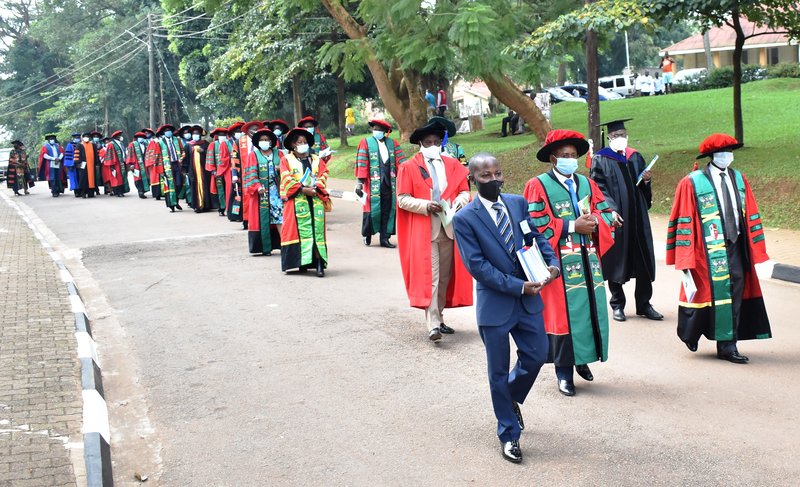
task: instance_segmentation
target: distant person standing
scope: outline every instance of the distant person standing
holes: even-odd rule
[[[347,135],[353,135],[355,127],[355,114],[353,109],[350,103],[347,102],[345,112],[345,124]]]
[[[425,94],[425,98],[428,103],[428,117],[435,115],[436,111],[436,98],[430,91],[426,89]]]
[[[15,195],[20,195],[19,190],[22,189],[25,194],[29,194],[28,187],[34,185],[28,162],[28,156],[23,142],[19,140],[15,140],[11,142],[14,149],[10,152],[7,173],[7,184],[9,188],[13,189]]]
[[[653,96],[655,92],[655,82],[653,78],[650,73],[646,73],[643,80],[643,87],[642,94],[645,96]]]
[[[672,89],[672,85],[675,62],[670,56],[668,52],[666,52],[661,62],[661,67],[663,79],[664,89],[665,94],[671,93]]]
[[[660,73],[655,73],[654,84],[654,94],[657,95],[661,95],[665,94],[665,85],[663,81],[664,80],[660,78]]]
[[[437,96],[437,112],[438,116],[443,117],[448,108],[447,95],[446,91],[443,89],[439,89]]]

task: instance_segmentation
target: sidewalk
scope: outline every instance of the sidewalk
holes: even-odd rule
[[[19,215],[4,199],[0,199],[0,320],[0,486],[72,486],[85,484],[85,469],[83,460],[81,370],[76,351],[74,319],[67,291],[54,262]]]

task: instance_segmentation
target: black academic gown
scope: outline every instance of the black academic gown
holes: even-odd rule
[[[635,150],[627,161],[623,155],[614,152],[607,147],[593,155],[591,173],[591,177],[602,191],[609,206],[623,217],[623,227],[615,229],[615,243],[602,258],[602,266],[605,280],[622,283],[639,276],[648,276],[651,282],[655,280],[655,264],[652,233],[648,211],[652,204],[652,193],[651,184],[643,181],[634,187],[638,175],[645,169],[646,164],[641,154]],[[644,269],[637,269],[637,262],[644,264]]]

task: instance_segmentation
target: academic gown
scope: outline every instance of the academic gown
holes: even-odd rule
[[[405,157],[399,143],[385,136],[385,140],[389,161],[383,161],[380,156],[379,141],[373,137],[366,137],[360,141],[357,150],[355,168],[355,177],[363,183],[363,190],[366,195],[362,208],[362,236],[368,237],[378,233],[381,229],[382,218],[386,220],[387,233],[386,237],[395,234],[396,210],[396,181],[397,167],[405,161]],[[388,211],[388,215],[383,215],[384,211]]]
[[[65,146],[63,165],[67,174],[70,190],[75,191],[78,187],[78,174],[75,167],[74,162],[75,149],[76,143],[70,142]]]
[[[592,159],[591,178],[603,193],[610,208],[618,213],[624,220],[621,228],[616,228],[614,238],[615,243],[603,256],[602,261],[604,276],[606,280],[622,284],[640,275],[646,275],[652,283],[655,279],[655,263],[652,234],[648,211],[652,204],[652,183],[643,181],[634,187],[638,175],[647,167],[641,154],[634,149],[628,147],[624,156],[606,147],[596,153]],[[645,267],[637,272],[636,263],[643,262]]]
[[[191,200],[189,206],[197,212],[204,212],[211,209],[213,196],[211,192],[212,178],[211,173],[205,168],[206,152],[209,146],[208,142],[202,140],[197,142],[193,141],[186,144],[181,166],[184,173],[188,175],[189,188],[187,188],[187,200]]]
[[[550,343],[548,361],[560,367],[585,364],[608,359],[608,318],[604,280],[600,258],[614,245],[611,211],[601,191],[594,182],[582,175],[575,174],[577,201],[588,197],[590,212],[599,221],[595,233],[591,236],[583,236],[577,233],[569,233],[569,222],[578,218],[569,194],[552,170],[528,181],[524,190],[524,196],[529,203],[530,214],[537,229],[550,243],[559,258],[562,274],[554,281],[544,287],[540,293],[545,304],[543,313],[546,332]]]
[[[102,163],[96,146],[92,142],[87,142],[76,145],[74,162],[77,169],[79,180],[79,188],[82,195],[92,197],[96,194],[99,194],[98,186],[100,182],[99,177],[99,168]]]
[[[277,230],[277,225],[282,223],[283,203],[280,194],[280,167],[283,162],[284,156],[277,148],[272,148],[265,157],[260,151],[254,151],[250,153],[244,166],[244,192],[252,203],[248,206],[248,248],[250,253],[268,255],[274,250],[280,249],[280,236]],[[261,196],[259,192],[262,188],[268,191]]]
[[[737,331],[733,325],[731,285],[721,212],[721,205],[707,168],[693,172],[679,181],[668,226],[666,263],[682,271],[689,270],[697,292],[689,300],[682,284],[679,295],[678,337],[686,343],[696,343],[701,335],[710,340],[724,341],[771,338],[771,330],[755,265],[767,261],[764,230],[756,201],[748,181],[740,172],[728,168],[739,196],[734,203],[739,214],[739,240],[744,240],[744,289]]]

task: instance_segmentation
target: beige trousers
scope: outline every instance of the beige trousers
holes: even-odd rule
[[[426,324],[429,330],[438,327],[443,321],[442,315],[446,300],[446,296],[451,277],[454,264],[454,241],[448,237],[446,233],[443,229],[431,243],[432,287],[431,302],[429,306],[426,310]]]

